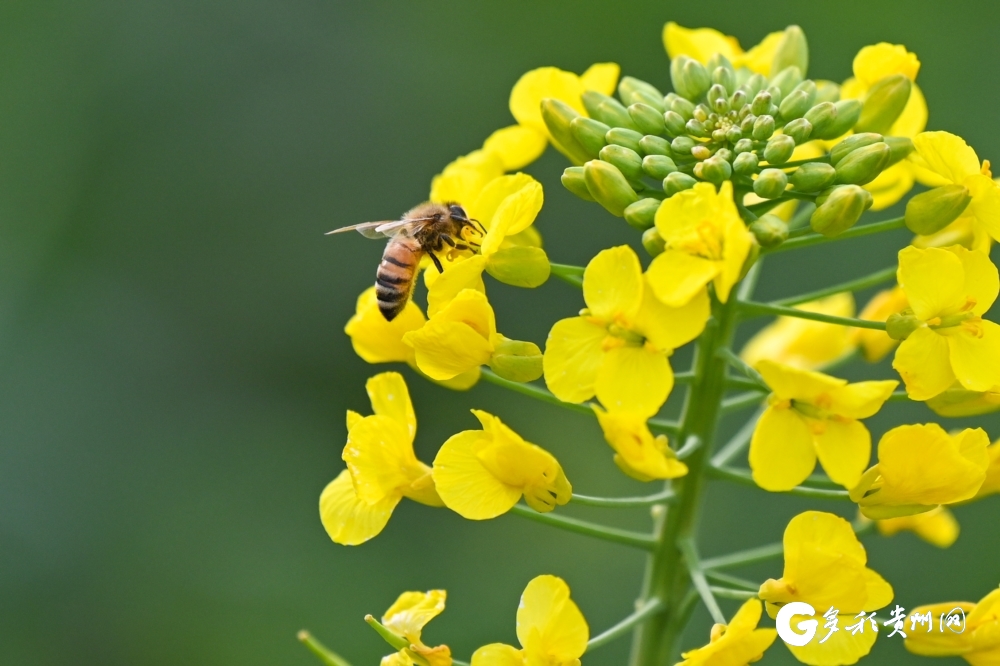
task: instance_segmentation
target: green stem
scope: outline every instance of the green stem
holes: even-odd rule
[[[540,523],[585,535],[642,549],[649,550],[654,546],[655,542],[654,538],[647,534],[605,526],[565,516],[549,513],[538,513],[526,505],[516,504],[509,512]]]
[[[760,584],[741,578],[720,572],[706,569],[705,574],[707,579],[712,582],[722,584],[727,586],[756,592],[759,590]]]
[[[837,293],[857,291],[891,281],[896,279],[897,267],[893,266],[881,270],[866,276],[829,287],[800,295],[778,300],[772,302],[773,305],[792,306],[826,297]]]
[[[771,254],[827,242],[844,240],[905,227],[903,216],[884,221],[853,227],[836,236],[830,237],[814,233],[790,239],[775,248],[761,250],[761,254]]]
[[[676,498],[672,489],[667,489],[660,492],[646,496],[611,498],[589,496],[572,494],[571,502],[582,505],[605,508],[624,508],[643,507],[658,504],[670,503]]]
[[[320,642],[306,630],[300,630],[297,635],[298,640],[324,664],[327,666],[351,666],[349,662],[342,657],[325,646]]]
[[[726,388],[729,389],[757,390],[763,390],[761,384],[753,380],[736,377],[731,377],[727,376],[725,380]]]
[[[728,414],[747,407],[759,405],[768,395],[762,392],[759,387],[755,390],[725,399],[721,405],[721,414]]]
[[[550,267],[552,275],[568,283],[577,287],[582,287],[584,268],[579,266],[551,263]]]
[[[721,624],[726,624],[726,619],[713,595],[712,590],[706,578],[693,541],[690,537],[681,537],[678,542],[678,547],[681,551],[692,581],[714,621]]]
[[[889,396],[888,401],[890,402],[908,402],[913,400],[904,389],[900,391],[896,391]]]
[[[785,494],[814,498],[850,501],[848,491],[814,487],[806,485],[801,485],[787,491],[781,491]],[[752,478],[751,470],[745,470],[711,466],[705,473],[714,478],[733,481],[746,485],[759,488]]]
[[[757,598],[758,592],[754,591],[742,590],[716,586],[709,586],[709,590],[713,595],[730,599],[745,600]]]
[[[770,391],[770,389],[759,372],[744,361],[734,352],[726,346],[716,351],[717,355],[743,374],[759,388]]]
[[[687,439],[682,447],[676,451],[676,455],[679,460],[684,460],[688,458],[702,446],[702,440],[695,435],[691,435]]]
[[[749,444],[756,426],[760,414],[759,412],[746,422],[740,429],[716,454],[711,461],[711,466],[720,467],[726,464],[734,457],[744,450]]]
[[[829,315],[822,313],[808,311],[780,305],[750,301],[739,301],[740,313],[746,318],[771,315],[786,316],[835,324],[857,328],[864,328],[884,331],[886,327],[885,322],[881,322]]]
[[[711,570],[749,565],[781,557],[784,551],[782,543],[775,543],[703,560],[702,565],[706,571]]]
[[[626,634],[645,619],[661,611],[664,605],[660,599],[654,598],[648,600],[634,612],[613,626],[588,641],[587,646],[588,652],[607,644]]]

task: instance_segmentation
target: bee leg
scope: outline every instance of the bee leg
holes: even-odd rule
[[[429,252],[428,255],[431,259],[440,274],[443,274],[443,267],[440,261],[435,254]]]
[[[469,250],[470,246],[463,243],[456,243],[449,235],[444,234],[440,236],[441,240],[449,245],[453,248],[457,250]]]

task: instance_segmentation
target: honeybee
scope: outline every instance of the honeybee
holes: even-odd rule
[[[404,308],[413,290],[421,258],[427,254],[440,274],[444,270],[437,254],[447,249],[451,251],[477,251],[479,244],[470,239],[468,229],[476,235],[485,235],[486,231],[477,220],[470,219],[462,206],[456,203],[439,204],[428,202],[419,205],[408,211],[398,220],[368,222],[344,227],[331,231],[326,235],[355,230],[369,238],[389,238],[376,273],[376,294],[379,310],[387,321],[392,321]]]

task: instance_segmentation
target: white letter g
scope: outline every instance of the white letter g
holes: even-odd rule
[[[776,625],[777,633],[785,643],[798,647],[806,645],[816,634],[818,623],[815,619],[805,620],[798,623],[797,628],[804,633],[798,633],[792,630],[790,623],[792,617],[798,615],[815,616],[815,609],[806,602],[791,602],[781,607],[776,617]]]

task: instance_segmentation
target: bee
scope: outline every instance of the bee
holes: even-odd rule
[[[427,254],[440,274],[444,269],[437,255],[446,249],[450,252],[477,251],[480,245],[468,237],[468,229],[476,235],[485,235],[486,229],[476,220],[470,219],[462,206],[456,203],[439,204],[428,202],[419,205],[408,211],[398,220],[368,222],[344,227],[331,231],[326,235],[355,230],[368,238],[389,238],[377,270],[375,284],[377,301],[380,312],[387,321],[392,321],[404,308],[413,290],[421,258]]]

